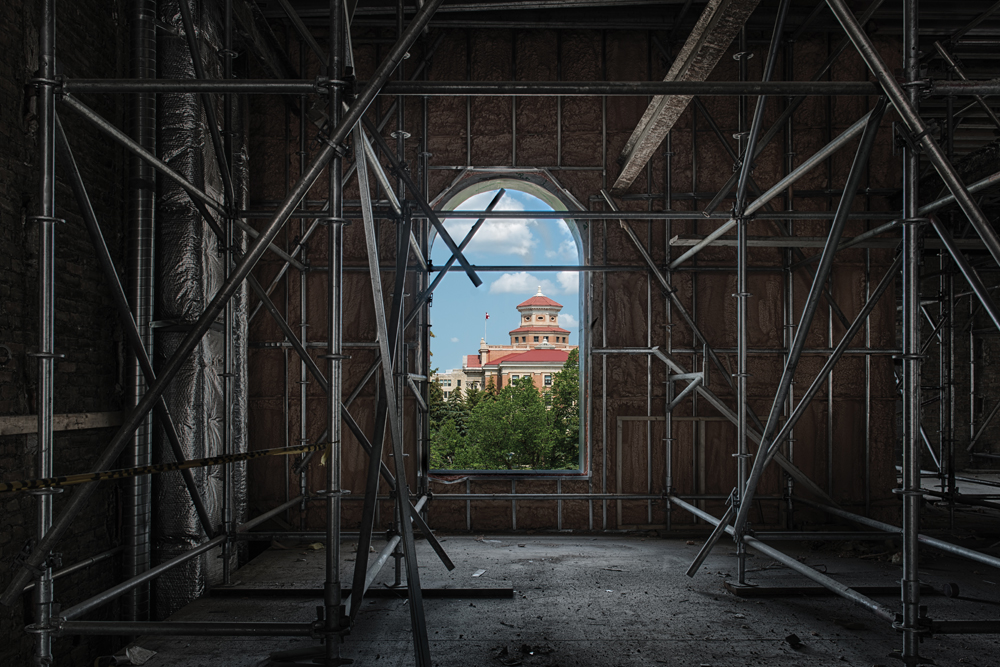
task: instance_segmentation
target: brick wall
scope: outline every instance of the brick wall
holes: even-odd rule
[[[0,212],[0,343],[11,351],[8,361],[0,349],[0,415],[36,414],[37,367],[29,353],[38,348],[37,265],[37,230],[27,219],[37,211],[37,125],[34,105],[24,88],[37,67],[39,9],[34,1],[10,0],[0,6]],[[63,171],[57,170],[57,215],[67,221],[56,230],[56,351],[66,356],[55,367],[55,413],[118,411],[122,404],[123,348],[111,301]],[[122,77],[127,36],[122,1],[83,0],[75,2],[57,1],[57,58],[67,76]],[[123,255],[124,165],[122,152],[77,119],[69,109],[59,111],[113,256],[120,262]],[[119,516],[117,486],[106,483],[92,499],[58,549],[66,566],[117,545]],[[12,560],[34,534],[34,497],[20,494],[0,497],[0,588],[10,580]],[[55,434],[55,473],[63,474],[87,471],[114,432],[109,428]],[[33,645],[21,628],[31,621],[28,602],[0,610],[0,665],[29,664]],[[55,582],[56,598],[65,608],[111,586],[118,577],[118,562],[108,561]],[[0,472],[5,480],[35,477],[35,435],[0,436]],[[65,638],[55,643],[57,665],[90,665],[97,654],[112,652],[114,640],[102,638]],[[102,96],[82,100],[120,127],[126,100],[119,96]],[[95,613],[91,618],[110,618],[115,609],[111,605]],[[57,515],[66,500],[60,495],[55,502]]]

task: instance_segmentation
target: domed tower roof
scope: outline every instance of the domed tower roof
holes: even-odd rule
[[[539,285],[536,295],[523,302],[517,306],[518,311],[524,308],[539,308],[537,307],[562,309],[562,305],[542,294],[541,287]]]

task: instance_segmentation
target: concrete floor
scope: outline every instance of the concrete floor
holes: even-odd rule
[[[424,541],[418,543],[423,587],[513,587],[514,599],[425,599],[433,662],[442,667],[523,665],[540,667],[672,665],[677,666],[901,665],[888,654],[901,644],[897,634],[881,620],[839,598],[795,596],[761,600],[736,597],[722,585],[735,571],[732,543],[721,542],[694,580],[683,575],[701,542],[636,535],[517,534],[513,535],[441,535],[443,544],[458,567],[449,574]],[[136,644],[159,652],[147,667],[265,667],[271,651],[311,644],[305,639],[219,639],[147,637]],[[397,599],[366,600],[353,633],[347,637],[341,652],[359,667],[413,665],[407,601]],[[1000,572],[928,553],[922,581],[937,586],[957,581],[967,601],[937,595],[926,598],[932,618],[979,619],[1000,617]],[[850,586],[897,586],[901,568],[891,563],[892,544],[826,543],[822,549],[786,542],[778,546]],[[223,597],[204,596],[177,613],[172,620],[256,620],[303,621],[313,619],[318,598],[241,595],[234,591]],[[301,547],[268,550],[236,573],[237,588],[315,588],[322,582],[323,551]],[[1000,666],[1000,638],[993,636],[948,636],[927,640],[922,651],[939,665]],[[752,582],[762,586],[808,585],[801,576],[759,555],[750,560]],[[380,583],[392,582],[391,559],[381,576]],[[796,650],[784,638],[793,633],[803,644]],[[887,605],[896,606],[893,595],[878,597]],[[349,579],[353,562],[345,561],[344,574]],[[353,559],[349,543],[345,545],[345,559]]]

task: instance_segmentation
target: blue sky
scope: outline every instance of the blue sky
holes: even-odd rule
[[[463,354],[476,354],[485,328],[487,344],[510,344],[509,331],[520,325],[516,305],[536,294],[539,284],[544,294],[563,305],[559,325],[571,331],[569,342],[578,345],[578,272],[481,272],[482,285],[477,289],[463,272],[450,271],[435,290],[430,316],[434,336],[431,340],[431,366],[443,371],[461,367]],[[561,220],[524,219],[487,220],[464,251],[472,265],[566,265],[580,263],[576,246],[567,225]],[[508,189],[494,210],[553,210],[547,204],[530,194]],[[445,220],[445,226],[457,244],[461,243],[476,219],[456,219]],[[456,210],[485,210],[498,190],[473,195]],[[430,253],[435,267],[443,266],[451,256],[443,241],[436,240]],[[484,320],[488,311],[490,320]]]

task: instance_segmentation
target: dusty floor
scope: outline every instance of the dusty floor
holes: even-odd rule
[[[901,665],[888,655],[901,641],[885,623],[838,597],[784,597],[761,600],[735,597],[722,585],[736,567],[731,543],[721,543],[694,580],[683,574],[700,545],[683,540],[621,535],[521,534],[517,535],[444,535],[441,540],[458,567],[449,574],[424,541],[418,544],[423,587],[513,587],[514,599],[430,599],[425,601],[433,661],[443,667],[523,665],[540,667],[672,665],[676,666]],[[199,599],[175,615],[173,620],[310,620],[318,598],[248,596],[236,592],[241,588],[313,588],[322,582],[323,551],[300,547],[284,550],[272,548],[237,572],[238,590]],[[353,633],[346,638],[341,652],[358,667],[413,665],[406,600],[395,599],[366,600]],[[159,652],[147,667],[264,667],[271,651],[310,644],[304,639],[216,639],[148,637],[136,643]],[[934,587],[957,581],[965,601],[933,595],[926,598],[932,618],[981,619],[1000,616],[1000,572],[944,557],[928,558],[921,579]],[[850,586],[896,586],[901,569],[886,558],[859,557],[891,551],[891,545],[846,546],[828,543],[825,548],[786,542],[781,547]],[[1000,666],[1000,638],[993,636],[949,636],[927,640],[922,651],[939,665]],[[761,556],[751,559],[752,582],[762,586],[807,585],[805,579]],[[784,638],[794,633],[803,643],[795,649]],[[391,560],[380,581],[392,581]],[[877,598],[894,607],[892,594]],[[344,562],[347,577],[354,562]]]

